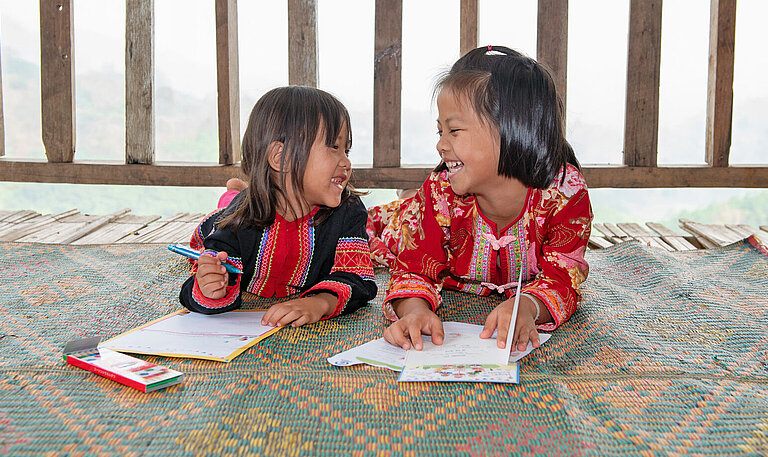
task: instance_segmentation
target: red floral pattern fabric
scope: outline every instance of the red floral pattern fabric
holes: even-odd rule
[[[581,299],[579,287],[588,275],[588,265],[584,258],[591,228],[592,214],[586,183],[578,169],[569,165],[565,171],[565,179],[560,172],[552,184],[544,189],[528,189],[526,206],[516,220],[506,227],[499,227],[481,213],[474,196],[458,196],[453,192],[444,172],[431,174],[414,197],[370,209],[367,227],[373,260],[390,268],[392,274],[384,305],[385,314],[391,319],[397,319],[389,303],[396,298],[421,297],[428,301],[434,310],[440,305],[440,291],[443,287],[483,295],[501,293],[510,298],[516,291],[517,280],[522,268],[523,292],[534,296],[546,305],[554,322],[538,326],[542,331],[555,329],[575,312]]]

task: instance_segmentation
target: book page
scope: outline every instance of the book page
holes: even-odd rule
[[[119,351],[179,357],[201,358],[228,362],[249,347],[278,329],[274,327],[261,325],[261,320],[266,311],[234,311],[213,315],[207,315],[185,311],[179,311],[159,320],[125,333],[102,343],[98,346]]]

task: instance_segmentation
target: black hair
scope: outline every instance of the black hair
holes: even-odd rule
[[[514,50],[500,46],[486,46],[469,51],[454,64],[449,72],[442,76],[436,85],[435,94],[445,89],[449,90],[469,104],[483,121],[494,127],[500,135],[500,153],[497,171],[499,175],[517,179],[527,186],[537,188],[545,188],[551,185],[561,170],[563,180],[567,163],[581,168],[572,148],[565,138],[564,108],[550,72],[540,63]]]
[[[319,89],[300,86],[288,86],[270,90],[259,99],[251,112],[242,143],[242,170],[248,181],[247,193],[237,208],[220,221],[219,227],[231,226],[235,228],[241,225],[269,226],[274,222],[277,207],[280,201],[288,201],[286,190],[287,186],[286,175],[290,173],[293,194],[303,199],[303,179],[310,151],[319,132],[323,131],[326,146],[333,146],[343,127],[347,128],[346,149],[351,149],[352,139],[349,113],[342,103],[332,95]],[[277,173],[270,167],[268,159],[270,145],[276,142],[282,143],[284,152],[281,156],[281,170],[288,170],[287,173]],[[315,218],[316,224],[320,223],[330,215],[334,208],[321,208]],[[357,192],[348,182],[342,193],[342,203]]]

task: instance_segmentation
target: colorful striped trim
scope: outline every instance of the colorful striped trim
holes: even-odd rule
[[[373,279],[374,275],[373,265],[371,261],[371,253],[369,245],[365,239],[358,237],[349,237],[347,238],[340,238],[337,244],[334,263],[331,272],[339,271],[343,271],[355,274],[364,279]]]
[[[441,304],[441,298],[436,288],[426,280],[409,275],[405,277],[398,279],[396,284],[394,280],[390,282],[390,288],[388,293],[384,300],[385,305],[396,299],[415,297],[422,298],[428,302],[434,313]]]
[[[237,280],[235,285],[229,286],[226,287],[227,293],[223,298],[215,300],[205,297],[200,289],[197,281],[197,277],[195,277],[192,293],[192,298],[202,307],[210,309],[214,309],[223,308],[230,305],[235,301],[239,294],[240,278],[241,275],[237,275]]]
[[[562,309],[566,309],[559,295],[552,290],[544,289],[527,288],[524,286],[521,293],[529,294],[539,299],[548,309],[553,319],[554,323],[546,323],[537,326],[537,329],[547,331],[555,330],[563,321],[563,313],[557,309],[556,304],[560,304]]]
[[[326,319],[334,317],[340,314],[345,308],[351,296],[351,286],[343,283],[331,280],[325,280],[320,282],[300,295],[302,297],[320,292],[329,292],[335,294],[338,298],[338,304],[332,313],[321,319]]]

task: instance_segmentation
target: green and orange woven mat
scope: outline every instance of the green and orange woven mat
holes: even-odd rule
[[[752,240],[719,249],[679,253],[661,252],[634,242],[587,253],[592,270],[584,288],[585,301],[580,310],[553,335],[549,342],[522,361],[520,385],[472,384],[397,384],[395,372],[366,366],[340,368],[327,365],[326,357],[380,336],[385,324],[379,309],[388,274],[378,271],[379,298],[354,314],[296,329],[284,329],[227,364],[199,360],[146,357],[185,373],[185,383],[147,395],[61,362],[62,347],[73,338],[94,335],[112,336],[180,308],[177,297],[180,284],[188,274],[188,263],[159,245],[66,246],[0,243],[0,455],[371,455],[412,456],[429,455],[768,455],[768,257]],[[441,318],[481,324],[497,301],[459,293],[445,292]],[[249,298],[248,306],[265,307],[270,300]]]

